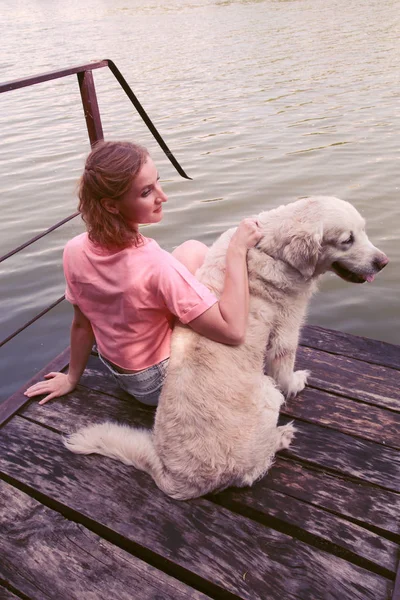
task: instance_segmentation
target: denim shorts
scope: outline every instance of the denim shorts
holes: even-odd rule
[[[152,406],[157,406],[159,398],[166,375],[169,359],[165,359],[159,363],[136,373],[128,374],[119,373],[108,360],[103,357],[99,354],[99,358],[111,373],[120,387],[129,394],[133,396],[139,401],[144,404]]]

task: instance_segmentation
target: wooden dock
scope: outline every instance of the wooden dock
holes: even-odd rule
[[[281,421],[294,420],[298,432],[290,449],[278,454],[275,464],[266,477],[249,489],[230,489],[217,495],[186,502],[176,502],[163,495],[148,475],[98,455],[82,456],[69,453],[60,442],[62,434],[94,421],[111,419],[151,428],[154,413],[120,392],[96,356],[92,356],[78,388],[67,397],[41,406],[35,400],[20,408],[25,399],[20,391],[0,406],[0,415],[8,419],[0,431],[1,511],[0,599],[109,600],[204,600],[208,598],[258,600],[400,600],[399,550],[400,532],[400,347],[313,327],[305,327],[296,365],[313,371],[308,388],[284,407]],[[66,351],[41,373],[65,367],[69,359]]]

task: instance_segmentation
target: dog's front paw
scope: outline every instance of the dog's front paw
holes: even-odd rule
[[[283,449],[287,449],[291,443],[295,434],[296,430],[293,425],[293,422],[291,422],[286,425],[277,427],[277,429],[279,432],[280,438],[278,447],[278,451]]]
[[[294,372],[293,372],[292,376],[285,394],[287,399],[293,398],[300,392],[305,388],[308,378],[311,372],[307,370],[299,370]]]

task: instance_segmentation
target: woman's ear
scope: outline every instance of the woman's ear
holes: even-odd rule
[[[114,214],[119,214],[119,209],[115,200],[108,198],[101,198],[100,202],[103,208],[108,212]]]

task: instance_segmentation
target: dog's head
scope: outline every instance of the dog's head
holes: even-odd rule
[[[286,206],[258,215],[259,222],[264,231],[264,236],[257,246],[272,256],[287,263],[306,279],[315,277],[329,270],[333,271],[346,281],[357,283],[372,281],[377,273],[389,262],[387,256],[370,242],[365,231],[365,220],[351,204],[337,198],[320,196],[302,199]]]

